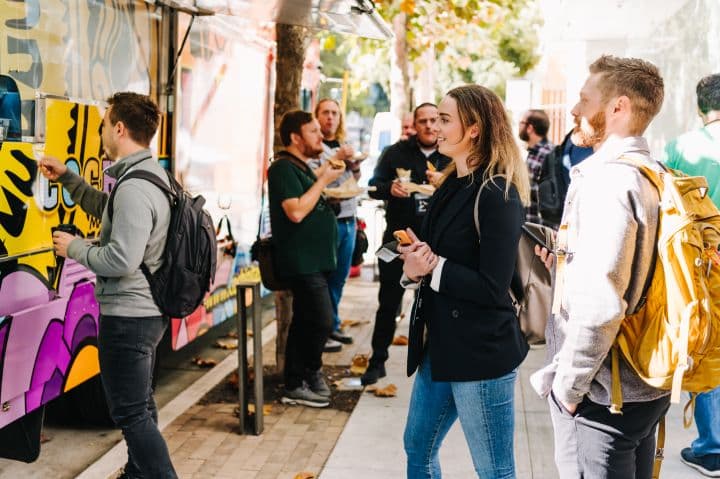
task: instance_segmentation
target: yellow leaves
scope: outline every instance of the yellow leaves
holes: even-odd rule
[[[350,370],[351,374],[357,375],[361,375],[365,373],[368,367],[369,363],[369,356],[366,354],[356,354],[352,359]]]
[[[395,397],[397,394],[397,386],[393,384],[390,384],[383,388],[380,388],[376,385],[366,387],[365,391],[370,393],[374,393],[375,397]]]
[[[201,356],[195,356],[191,361],[196,365],[201,368],[211,368],[217,365],[217,360],[213,359],[205,358],[199,357]]]
[[[392,342],[393,345],[402,346],[407,346],[409,342],[408,336],[400,335],[394,338]]]
[[[236,337],[235,339],[231,338],[225,339],[218,339],[214,344],[214,346],[221,349],[225,349],[229,350],[238,348],[238,340]]]
[[[309,472],[299,472],[301,473],[297,473],[294,477],[294,479],[315,479],[316,477],[315,473]]]
[[[341,325],[341,329],[343,329],[351,327],[355,327],[363,324],[367,324],[371,321],[367,320],[356,320],[351,319],[347,320],[342,320]]]
[[[414,13],[415,9],[415,0],[401,0],[400,5],[400,10],[404,13],[410,15]]]
[[[263,407],[263,416],[267,416],[271,414],[273,409],[272,405],[270,404],[264,404]],[[251,403],[247,405],[248,409],[249,414],[255,414],[255,405]]]

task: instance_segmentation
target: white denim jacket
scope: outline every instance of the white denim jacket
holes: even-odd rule
[[[571,179],[562,222],[568,225],[567,249],[568,253],[560,314],[550,318],[546,329],[548,365],[533,375],[531,382],[538,393],[545,397],[551,390],[557,398],[571,404],[580,403],[585,395],[598,404],[609,405],[611,394],[610,351],[623,318],[637,308],[653,261],[659,212],[659,197],[656,189],[637,168],[615,162],[621,155],[639,159],[658,170],[658,165],[650,156],[647,141],[643,137],[612,138],[606,141],[597,152],[571,170]],[[624,402],[639,402],[650,401],[669,394],[644,383],[621,358],[620,365],[622,393]]]

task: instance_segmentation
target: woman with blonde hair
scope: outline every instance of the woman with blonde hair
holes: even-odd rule
[[[439,447],[456,418],[460,420],[478,477],[498,479],[515,477],[513,449],[514,415],[514,387],[518,367],[527,354],[528,346],[521,332],[508,291],[514,271],[525,206],[529,201],[529,184],[527,170],[514,139],[511,126],[501,101],[492,91],[476,84],[451,89],[439,105],[439,151],[454,160],[445,171],[445,179],[433,196],[418,238],[408,229],[414,244],[403,248],[405,285],[419,288],[412,316],[408,357],[408,375],[418,370],[413,387],[404,438],[407,461],[407,476],[411,479],[440,477]]]

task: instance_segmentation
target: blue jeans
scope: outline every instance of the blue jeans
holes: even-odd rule
[[[117,426],[121,428],[128,448],[128,462],[125,469],[130,477],[153,478],[177,478],[166,444],[157,427],[157,410],[153,397],[153,373],[156,356],[156,348],[161,339],[168,324],[168,320],[161,317],[124,317],[101,315],[98,339],[101,376],[111,415]]]
[[[698,438],[692,442],[692,450],[695,455],[700,456],[711,454],[720,454],[720,386],[706,393],[702,393],[696,396],[694,417],[698,432]]]
[[[426,356],[417,373],[412,392],[404,438],[404,445],[407,456],[407,479],[441,479],[439,452],[442,441],[455,421],[459,419],[470,451],[476,472],[481,478],[506,479],[515,477],[513,444],[514,428],[514,387],[517,371],[495,379],[465,382],[446,382],[432,381],[429,358]]]
[[[355,217],[337,218],[338,233],[337,254],[337,266],[336,270],[332,272],[328,278],[328,282],[333,310],[333,330],[339,330],[341,325],[338,313],[339,304],[341,299],[344,286],[349,274],[353,254],[356,240],[356,222]]]

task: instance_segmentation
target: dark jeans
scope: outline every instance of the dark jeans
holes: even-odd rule
[[[571,416],[551,394],[549,401],[555,439],[555,458],[561,479],[650,479],[652,475],[656,441],[655,436],[657,424],[669,407],[670,401],[669,396],[646,402],[626,403],[622,406],[623,415],[611,414],[607,406],[597,404],[585,398],[578,408],[575,415]]]
[[[370,363],[374,365],[382,365],[388,358],[388,348],[392,342],[396,327],[395,319],[400,309],[405,289],[400,285],[403,263],[399,258],[389,263],[379,261],[380,285],[378,296],[379,305],[376,315],[372,339],[372,347],[373,351]]]
[[[157,409],[153,397],[153,373],[156,356],[156,348],[161,339],[168,324],[167,319],[160,317],[122,317],[101,315],[98,339],[101,376],[112,417],[117,426],[121,428],[128,447],[128,460],[126,471],[130,477],[155,478],[177,478],[166,444],[157,427]]]
[[[322,366],[322,355],[325,344],[333,328],[333,311],[327,279],[327,275],[323,273],[296,276],[290,279],[291,290],[293,294],[293,315],[288,334],[286,346],[284,379],[286,389],[291,390],[301,386],[309,373],[319,370]]]

